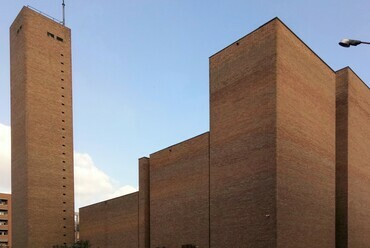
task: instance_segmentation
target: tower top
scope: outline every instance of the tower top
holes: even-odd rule
[[[29,9],[30,9],[52,20],[53,20],[53,21],[63,25],[64,26],[65,26],[64,13],[63,15],[63,21],[61,21],[41,11],[37,9],[36,8],[29,5],[25,6]],[[64,0],[63,1],[63,6],[64,4]],[[64,12],[64,10],[62,11]]]

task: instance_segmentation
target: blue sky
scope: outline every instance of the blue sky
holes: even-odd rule
[[[370,82],[370,46],[364,45],[347,49],[336,45],[340,39],[346,37],[370,41],[370,1],[342,1],[263,0],[257,1],[235,0],[222,1],[214,0],[89,0],[66,0],[67,26],[72,29],[73,71],[74,147],[81,163],[91,164],[90,172],[97,170],[113,188],[102,192],[99,198],[93,197],[77,203],[82,205],[116,195],[126,187],[138,188],[137,159],[164,148],[209,130],[208,57],[277,16],[329,65],[335,70],[349,65],[365,82]],[[61,0],[2,0],[0,11],[0,123],[5,131],[10,125],[9,41],[8,29],[23,5],[30,5],[61,20]],[[9,159],[9,150],[4,148],[10,141],[0,134],[4,143],[0,158],[0,175],[8,175]],[[0,190],[7,191],[11,185],[4,179]],[[88,187],[99,187],[100,183],[93,183]]]

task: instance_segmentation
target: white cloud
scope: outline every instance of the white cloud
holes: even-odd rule
[[[11,160],[11,139],[10,126],[5,125],[0,123],[0,192],[3,193],[10,193],[11,183],[11,166],[10,168]]]
[[[84,206],[101,201],[109,199],[127,194],[137,191],[135,187],[129,185],[121,186],[106,174],[97,167],[94,163],[90,155],[85,153],[79,153],[75,152],[74,156],[75,174],[75,201],[76,207]]]
[[[122,186],[107,175],[95,165],[90,155],[86,153],[82,153],[74,152],[74,167],[75,189],[75,203],[76,209],[83,206],[131,193],[137,191],[135,187],[128,185]],[[10,126],[5,125],[0,123],[0,193],[11,193],[11,135]]]

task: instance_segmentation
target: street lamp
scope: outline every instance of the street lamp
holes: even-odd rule
[[[360,44],[370,44],[370,42],[366,42],[357,40],[347,39],[342,39],[339,43],[339,45],[347,48],[351,46],[356,46]]]

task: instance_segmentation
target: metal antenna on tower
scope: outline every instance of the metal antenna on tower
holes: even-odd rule
[[[63,11],[63,20],[62,23],[64,27],[65,25],[65,5],[64,0],[62,1]]]

